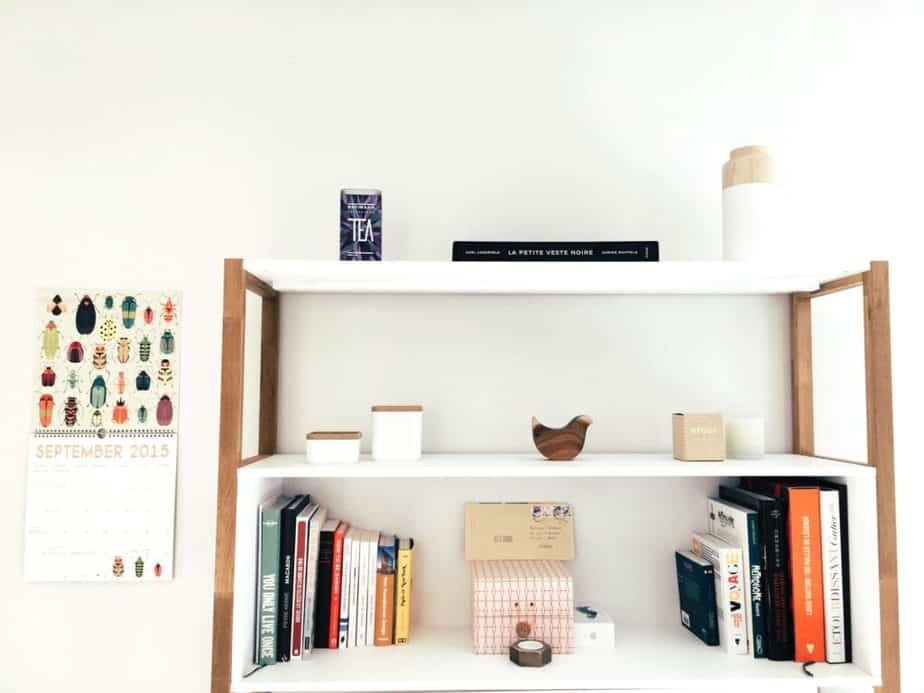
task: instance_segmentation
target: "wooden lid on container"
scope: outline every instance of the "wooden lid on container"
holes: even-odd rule
[[[370,408],[374,412],[422,412],[424,408],[420,405],[375,405]]]
[[[355,431],[319,431],[315,432],[311,432],[306,435],[306,439],[315,440],[356,440],[361,439],[362,435],[361,432]]]
[[[731,150],[729,159],[722,167],[722,185],[724,189],[740,184],[753,183],[774,183],[775,173],[774,164],[767,147],[754,145],[741,147]]]

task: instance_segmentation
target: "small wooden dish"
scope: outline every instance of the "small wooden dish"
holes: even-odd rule
[[[540,423],[536,418],[532,416],[532,433],[535,446],[542,455],[548,459],[562,461],[574,459],[583,449],[588,426],[593,423],[593,419],[587,415],[580,415],[575,417],[565,426],[561,428],[550,428]]]

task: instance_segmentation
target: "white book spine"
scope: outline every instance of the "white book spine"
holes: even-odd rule
[[[349,647],[348,638],[349,607],[350,591],[351,586],[350,582],[351,554],[353,539],[355,531],[351,528],[347,533],[344,539],[343,549],[341,579],[340,606],[338,633],[338,642],[339,648],[345,648]]]
[[[842,663],[846,662],[842,559],[841,548],[841,523],[839,497],[839,492],[835,490],[820,490],[821,539],[822,551],[826,661],[830,663]]]
[[[742,580],[741,584],[745,598],[745,611],[747,623],[753,624],[753,614],[752,595],[750,582],[749,543],[747,519],[747,513],[736,510],[730,504],[712,499],[707,499],[707,529],[709,533],[718,537],[741,551],[743,569],[741,573]],[[749,651],[753,651],[752,633],[746,631],[745,635]]]
[[[359,573],[359,585],[357,605],[357,622],[356,647],[365,647],[366,620],[367,614],[366,607],[368,596],[368,578],[370,542],[369,537],[371,533],[365,530],[362,534]]]
[[[714,567],[719,634],[719,643],[729,654],[748,655],[747,623],[742,578],[742,573],[744,569],[742,551],[730,545],[726,542],[710,534],[703,533],[693,535],[693,552],[711,563]]]
[[[348,627],[348,637],[349,647],[356,647],[357,619],[358,618],[357,607],[359,596],[359,582],[360,562],[362,539],[365,530],[356,530],[354,534],[354,539],[351,546],[350,575],[349,576],[350,583]]]
[[[372,647],[374,643],[375,624],[376,580],[378,557],[378,550],[379,532],[372,531],[370,537],[370,562],[368,578],[368,595],[366,607],[366,633],[365,644]]]

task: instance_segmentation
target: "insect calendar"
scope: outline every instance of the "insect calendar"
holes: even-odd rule
[[[32,580],[136,582],[172,579],[182,312],[181,295],[166,291],[114,291],[54,289],[38,291],[35,306],[34,367],[25,536],[25,575]]]

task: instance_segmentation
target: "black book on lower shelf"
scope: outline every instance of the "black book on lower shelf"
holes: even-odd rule
[[[317,571],[314,626],[314,648],[327,648],[329,640],[330,608],[332,580],[333,549],[334,535],[340,522],[334,519],[327,519],[322,527],[320,532]]]
[[[758,511],[761,539],[761,558],[765,589],[764,602],[767,606],[767,658],[776,661],[790,661],[794,659],[794,647],[790,588],[787,514],[784,500],[742,488],[719,486],[719,497]]]
[[[712,646],[719,645],[718,620],[714,568],[710,562],[688,551],[675,551],[675,558],[678,586],[681,624],[706,644]]]
[[[578,241],[558,242],[538,241],[534,242],[512,241],[453,241],[452,261],[498,262],[659,262],[659,241]]]

